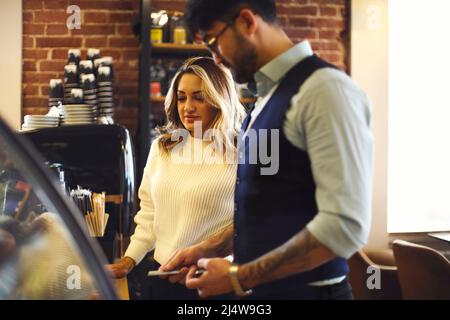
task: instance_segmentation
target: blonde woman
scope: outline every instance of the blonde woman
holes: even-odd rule
[[[139,192],[141,209],[135,217],[136,229],[123,259],[109,267],[115,277],[124,277],[138,264],[149,251],[154,250],[154,269],[158,269],[179,249],[200,243],[213,235],[229,228],[233,221],[234,191],[237,165],[233,157],[236,153],[235,143],[245,111],[239,101],[230,72],[223,67],[215,64],[212,58],[204,57],[187,59],[174,77],[165,102],[167,123],[160,131],[160,135],[152,144]],[[194,299],[198,297],[195,291],[189,290],[179,283],[172,284],[167,280],[155,277],[150,280],[151,296],[156,299]]]

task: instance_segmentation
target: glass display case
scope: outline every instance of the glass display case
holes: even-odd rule
[[[117,298],[114,286],[104,269],[107,260],[97,242],[90,238],[80,212],[61,187],[56,175],[44,165],[45,161],[25,137],[14,134],[0,118],[0,202],[0,299],[113,299]]]

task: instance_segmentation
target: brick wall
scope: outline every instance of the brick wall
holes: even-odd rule
[[[116,118],[118,122],[130,128],[134,134],[137,127],[138,111],[138,97],[139,43],[138,38],[133,34],[132,25],[139,17],[139,0],[101,0],[97,1],[83,0],[23,0],[23,85],[22,114],[45,114],[48,110],[48,100],[49,80],[53,78],[63,78],[64,66],[67,61],[67,49],[72,48],[82,48],[81,58],[85,59],[88,48],[100,48],[102,56],[112,56],[114,60]],[[81,30],[67,30],[66,21],[69,16],[66,12],[68,5],[78,5],[81,10]]]
[[[348,46],[347,40],[346,19],[347,0],[276,0],[277,8],[277,13],[280,23],[288,35],[294,42],[298,42],[304,39],[310,40],[313,48],[319,56],[345,70],[347,69],[346,49]],[[186,0],[154,0],[152,6],[159,10],[164,9],[183,11]]]
[[[23,114],[42,114],[47,112],[47,103],[48,85],[50,78],[63,78],[63,68],[66,62],[67,48],[81,48],[83,58],[88,47],[100,48],[102,55],[109,55],[114,58],[116,98],[116,121],[130,128],[135,135],[138,121],[138,39],[133,35],[132,25],[139,15],[139,0],[23,0]],[[320,56],[344,69],[348,68],[346,54],[345,24],[346,0],[277,0],[277,9],[281,24],[291,38],[296,42],[305,39],[310,40],[314,49]],[[67,15],[66,8],[74,4],[81,7],[81,30],[68,30],[66,26]],[[185,0],[153,0],[154,9],[163,9],[184,11]]]

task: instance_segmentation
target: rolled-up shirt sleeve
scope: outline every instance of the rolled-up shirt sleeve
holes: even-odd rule
[[[138,265],[147,253],[153,249],[156,241],[154,233],[154,222],[155,210],[154,203],[151,196],[151,181],[159,155],[158,144],[155,139],[151,147],[146,166],[145,167],[142,180],[138,194],[140,201],[140,209],[137,213],[134,219],[136,226],[134,233],[131,238],[130,243],[124,255],[133,259]]]
[[[370,103],[366,96],[352,81],[335,80],[323,81],[319,85],[312,88],[304,95],[300,93],[292,98],[293,107],[297,104],[295,115],[296,128],[303,140],[298,143],[306,149],[310,158],[313,175],[316,185],[316,199],[318,207],[318,214],[307,224],[307,229],[323,244],[339,256],[347,259],[367,242],[370,230],[371,216],[371,206],[373,139],[370,127],[371,118],[370,113]],[[286,132],[287,137],[292,136],[292,132]]]

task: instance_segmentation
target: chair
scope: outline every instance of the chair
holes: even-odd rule
[[[406,241],[396,240],[393,244],[394,255],[398,266],[399,278],[402,292],[404,299],[450,299],[450,261],[445,258],[440,252],[428,247],[411,243]]]
[[[402,298],[397,273],[397,269],[395,265],[395,260],[391,250],[373,249],[375,250],[361,250],[356,253],[348,260],[350,271],[349,276],[349,280],[352,287],[355,299],[360,300],[398,300]],[[367,284],[367,281],[372,273],[368,272],[370,266],[374,266],[380,269],[380,289],[370,289]]]

